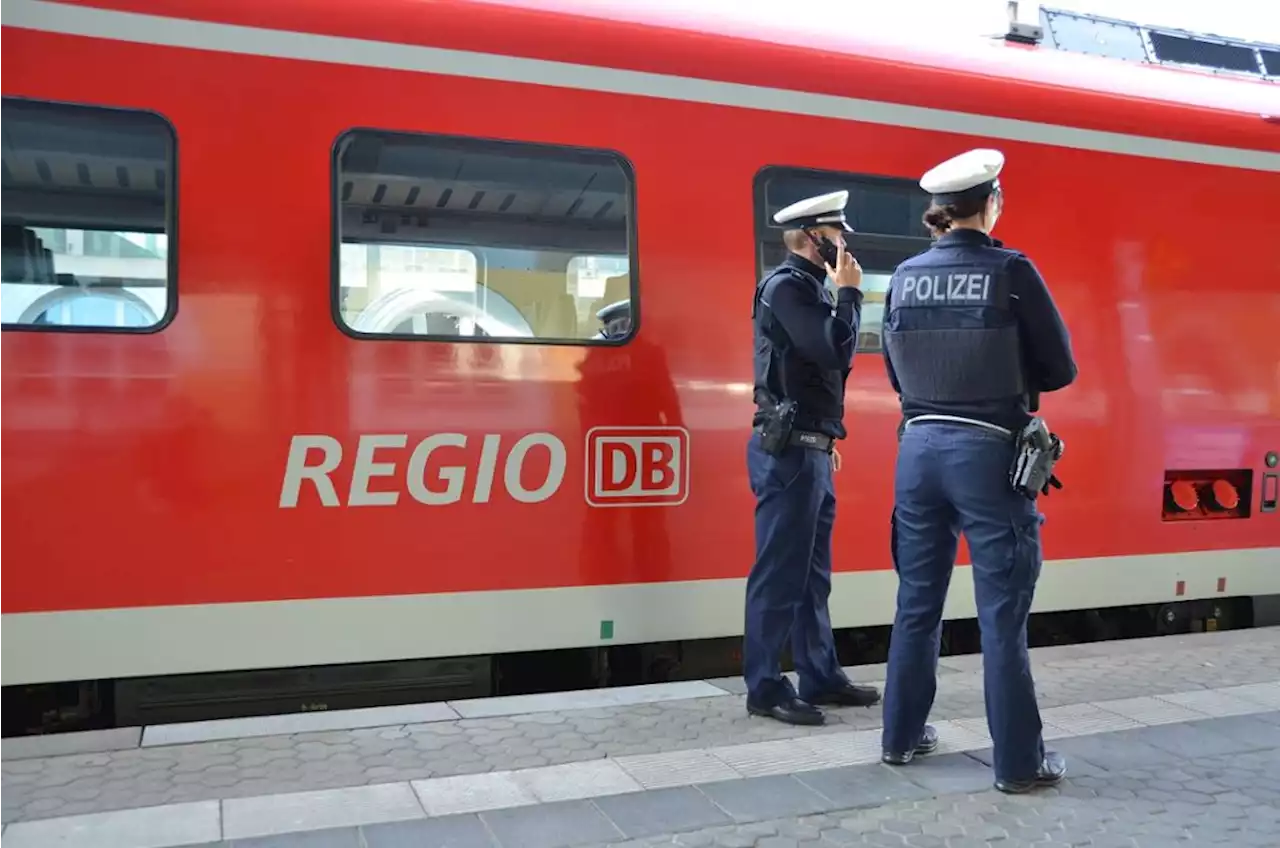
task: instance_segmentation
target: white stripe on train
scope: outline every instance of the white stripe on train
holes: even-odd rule
[[[5,0],[3,26],[156,45],[403,71],[458,76],[677,100],[914,128],[1162,159],[1275,172],[1280,171],[1280,153],[1193,143],[875,101],[678,76],[429,47],[181,19],[32,0]]]
[[[302,666],[554,649],[566,647],[739,636],[742,632],[744,579],[725,579],[674,583],[248,603],[214,604],[2,615],[3,685],[79,679],[171,674],[220,670]],[[1225,579],[1226,596],[1280,595],[1280,547],[1254,549],[1051,561],[1045,564],[1037,594],[1035,611],[1086,609],[1220,596],[1219,581]],[[833,622],[838,628],[889,624],[893,615],[896,575],[887,570],[835,574],[831,604]],[[969,568],[960,568],[952,581],[946,618],[973,618],[975,611]],[[614,638],[600,639],[601,621],[614,622]]]

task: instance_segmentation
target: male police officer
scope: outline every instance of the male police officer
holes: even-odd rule
[[[903,263],[891,278],[885,306],[885,357],[890,380],[901,399],[904,421],[896,470],[892,552],[899,582],[885,693],[883,762],[900,765],[937,748],[937,732],[925,722],[934,700],[942,611],[957,550],[957,533],[963,530],[970,549],[983,654],[985,695],[997,789],[1019,793],[1058,782],[1066,772],[1062,756],[1045,750],[1027,649],[1027,622],[1041,564],[1040,523],[1033,492],[1018,492],[1010,479],[1022,432],[1033,420],[1039,394],[1067,387],[1077,376],[1068,333],[1041,276],[1027,257],[988,235],[1004,205],[998,178],[1005,159],[997,150],[973,150],[940,164],[923,176],[919,185],[934,196],[924,220],[938,237],[930,250]]]
[[[851,365],[861,312],[861,269],[844,245],[846,190],[800,201],[774,214],[790,256],[757,285],[753,307],[756,411],[747,453],[748,474],[757,502],[755,521],[757,557],[747,582],[744,652],[748,712],[794,724],[821,725],[826,718],[817,705],[871,706],[880,700],[875,688],[855,685],[844,675],[837,657],[828,609],[831,582],[831,538],[836,506],[831,472],[840,464],[833,443],[847,435],[842,423],[844,387]],[[789,636],[800,685],[798,694],[781,672],[780,655]],[[839,290],[834,308],[822,281],[829,274]]]
[[[602,328],[593,338],[597,340],[623,339],[630,332],[631,320],[630,299],[624,299],[605,306],[596,313],[596,318],[602,323]]]

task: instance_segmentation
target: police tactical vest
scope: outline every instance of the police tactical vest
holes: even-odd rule
[[[823,300],[829,302],[829,295],[821,282],[800,270],[783,264],[769,273],[756,285],[752,313],[754,328],[754,394],[756,403],[781,401],[786,396],[783,372],[783,358],[789,343],[767,306],[768,296],[776,282],[789,278],[806,285],[815,285],[822,290]]]
[[[999,262],[984,266],[967,257],[949,266],[938,261],[942,257],[932,251],[916,259],[928,257],[930,261],[917,264],[911,260],[899,267],[890,280],[890,309],[884,320],[885,346],[905,399],[944,404],[988,401],[1023,395],[1026,391],[1017,321],[1012,308],[1008,276]]]

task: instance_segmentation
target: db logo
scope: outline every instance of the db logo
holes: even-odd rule
[[[593,507],[629,506],[672,506],[682,504],[688,496],[689,456],[689,433],[681,427],[596,427],[588,431],[586,438],[586,501]]]

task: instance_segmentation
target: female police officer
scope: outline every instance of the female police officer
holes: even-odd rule
[[[1015,453],[1015,436],[1031,421],[1038,394],[1062,389],[1077,376],[1068,334],[1041,276],[1025,255],[1005,248],[989,234],[1004,206],[998,177],[1005,160],[999,150],[971,150],[928,171],[919,184],[934,197],[924,219],[937,238],[930,250],[899,265],[891,280],[885,306],[885,357],[889,378],[901,401],[904,423],[896,469],[892,551],[899,582],[885,693],[883,762],[900,765],[937,748],[937,731],[925,723],[934,699],[942,611],[957,550],[958,532],[964,531],[971,555],[984,664],[984,686],[997,790],[1016,793],[1059,782],[1066,770],[1060,755],[1045,751],[1026,643],[1026,628],[1041,563],[1040,516],[1033,501],[1015,491],[1008,478]]]

